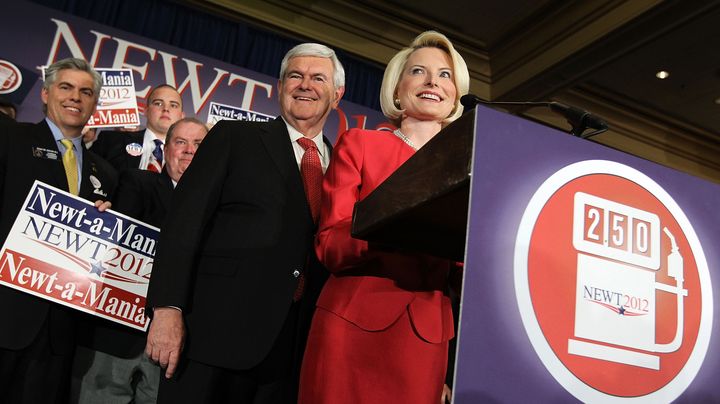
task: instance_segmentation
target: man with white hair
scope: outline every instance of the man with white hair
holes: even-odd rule
[[[301,305],[309,300],[317,277],[325,275],[312,249],[319,208],[319,195],[323,173],[329,162],[330,146],[323,140],[322,129],[331,110],[336,108],[344,92],[344,71],[333,50],[318,44],[301,44],[290,50],[282,61],[278,88],[281,117],[269,123],[221,121],[211,130],[177,187],[160,238],[148,294],[148,312],[153,313],[145,352],[166,370],[160,385],[158,402],[229,403],[294,403],[296,399],[296,367],[305,337],[296,330],[304,329],[298,317]]]

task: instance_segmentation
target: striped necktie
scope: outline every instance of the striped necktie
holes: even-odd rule
[[[163,142],[158,139],[154,139],[155,147],[152,152],[152,155],[146,169],[155,172],[159,173],[162,171],[163,161]]]
[[[64,168],[68,182],[68,189],[71,194],[78,195],[78,179],[77,160],[73,148],[73,144],[71,140],[67,139],[62,139],[61,142],[65,147],[66,149],[62,157]]]

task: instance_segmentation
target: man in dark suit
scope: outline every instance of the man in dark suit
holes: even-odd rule
[[[139,404],[156,402],[161,369],[144,354],[146,338],[145,333],[101,319],[87,321],[79,341],[73,373],[73,389],[70,402],[88,403],[132,402]],[[202,122],[194,118],[184,118],[171,125],[167,132],[164,154],[166,163],[162,172],[157,173],[146,170],[130,169],[122,172],[117,192],[112,204],[113,209],[149,224],[160,227],[170,204],[174,188],[191,162],[196,151],[208,131]]]
[[[131,168],[147,169],[158,173],[162,172],[163,160],[162,148],[165,142],[166,133],[171,125],[184,117],[182,106],[182,98],[175,88],[166,84],[154,88],[148,95],[145,111],[147,126],[146,130],[134,131],[104,131],[99,133],[91,148],[95,153],[103,157],[115,167],[119,172]]]
[[[102,81],[100,75],[85,61],[78,59],[64,59],[53,64],[46,69],[41,96],[47,118],[36,124],[1,124],[0,129],[0,240],[4,242],[28,192],[35,179],[92,201],[111,198],[117,181],[115,171],[106,161],[83,148],[81,130],[95,110]],[[76,311],[63,306],[4,286],[0,286],[0,362],[0,401],[11,403],[48,403],[65,400],[75,342]]]
[[[307,196],[304,187],[306,157],[312,160],[309,171],[320,175],[311,179],[322,181],[321,165],[327,167],[330,150],[320,134],[331,109],[336,108],[344,91],[344,71],[332,50],[319,44],[301,44],[289,51],[282,62],[278,86],[281,117],[269,123],[221,121],[210,132],[178,185],[161,234],[148,295],[148,311],[154,312],[149,331],[146,353],[166,369],[157,399],[161,403],[191,402],[196,403],[292,403],[296,401],[294,362],[297,347],[300,304],[309,297],[301,295],[311,288],[322,271],[312,249],[317,208],[313,186]]]

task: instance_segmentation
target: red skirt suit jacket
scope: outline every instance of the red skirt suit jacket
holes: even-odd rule
[[[339,137],[323,186],[322,210],[319,230],[316,240],[316,251],[320,260],[332,274],[324,287],[317,304],[321,308],[328,310],[366,331],[376,331],[389,328],[407,309],[414,327],[421,338],[433,344],[450,340],[454,336],[451,306],[446,293],[449,271],[456,263],[426,255],[379,251],[367,242],[352,238],[350,234],[353,209],[356,202],[363,199],[414,154],[415,150],[389,131],[352,129]]]

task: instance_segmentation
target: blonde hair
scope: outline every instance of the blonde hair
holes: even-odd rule
[[[462,57],[455,49],[450,41],[444,34],[430,30],[422,33],[416,37],[410,45],[399,52],[390,60],[385,70],[380,93],[380,101],[383,114],[394,124],[399,127],[403,111],[395,103],[395,93],[407,61],[412,53],[420,48],[431,47],[443,50],[450,56],[453,73],[453,79],[456,89],[455,107],[448,117],[441,122],[443,126],[462,116],[463,108],[460,102],[460,97],[468,93],[469,89],[469,74],[466,63]]]

